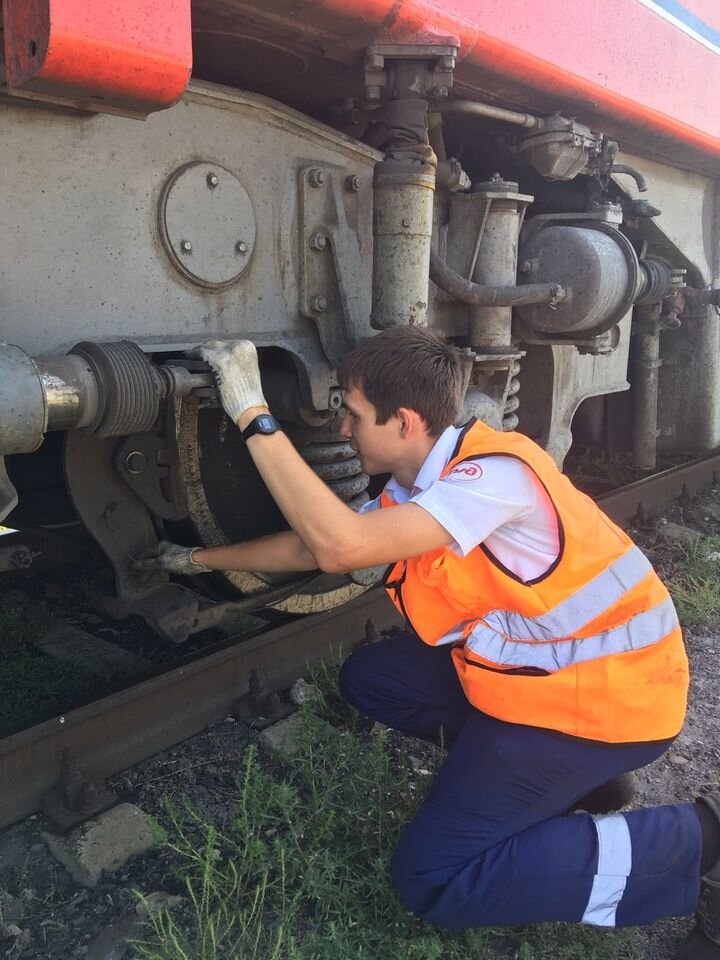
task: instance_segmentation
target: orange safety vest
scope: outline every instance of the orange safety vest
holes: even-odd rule
[[[679,733],[685,713],[689,667],[672,599],[641,551],[588,497],[576,489],[541,448],[522,434],[499,432],[473,420],[464,428],[457,446],[441,477],[463,461],[501,455],[519,460],[532,470],[546,491],[558,517],[559,557],[543,575],[526,583],[502,565],[483,543],[462,558],[446,547],[391,565],[384,581],[392,600],[423,641],[429,644],[453,643],[452,657],[466,696],[475,707],[500,720],[558,731],[577,737],[612,743],[643,742],[670,739]],[[379,502],[384,508],[395,504],[384,491]]]

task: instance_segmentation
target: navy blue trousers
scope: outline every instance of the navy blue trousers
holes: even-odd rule
[[[439,927],[460,928],[560,920],[611,926],[644,924],[666,916],[692,914],[698,899],[701,846],[700,823],[690,803],[604,816],[564,815],[574,802],[613,777],[648,764],[662,754],[668,744],[612,745],[573,739],[533,728],[499,721],[473,708],[463,693],[447,647],[429,647],[409,632],[360,648],[343,664],[339,679],[342,696],[361,713],[401,732],[437,742],[441,727],[449,751],[422,807],[408,826],[393,854],[392,879],[409,910]]]

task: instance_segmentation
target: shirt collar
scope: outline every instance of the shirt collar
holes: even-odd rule
[[[450,425],[441,433],[422,464],[414,482],[412,489],[402,487],[393,475],[388,482],[385,489],[396,503],[405,502],[417,494],[425,490],[438,479],[442,471],[449,461],[455,448],[461,429]]]

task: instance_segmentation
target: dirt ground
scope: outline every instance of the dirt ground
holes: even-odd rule
[[[64,868],[51,857],[41,834],[42,818],[33,817],[0,833],[0,957],[12,960],[119,960],[132,958],[132,951],[125,946],[125,937],[138,929],[136,889],[164,898],[182,892],[178,881],[171,876],[169,854],[161,849],[143,854],[90,890],[76,884]],[[232,815],[234,775],[252,735],[244,723],[229,717],[190,740],[114,778],[113,786],[122,798],[138,804],[146,812],[162,818],[162,802],[169,796],[187,796],[191,804],[222,827]],[[687,647],[692,666],[692,684],[687,722],[674,745],[660,760],[638,772],[640,788],[635,807],[691,800],[700,792],[717,790],[720,765],[720,634],[701,630],[686,630]],[[689,919],[663,921],[632,933],[644,960],[670,960],[694,923]],[[641,542],[642,547],[661,567],[667,557],[667,547]],[[411,740],[405,745],[395,743],[422,761],[425,746]]]

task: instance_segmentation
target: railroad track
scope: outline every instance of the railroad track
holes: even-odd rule
[[[39,810],[44,797],[62,781],[63,758],[78,757],[82,769],[105,778],[195,734],[211,722],[224,716],[247,690],[252,672],[261,675],[268,689],[281,689],[306,671],[307,663],[330,658],[341,645],[346,652],[362,641],[368,619],[381,630],[401,621],[383,591],[375,588],[340,609],[277,627],[245,641],[226,643],[222,649],[190,659],[120,691],[29,728],[0,739],[0,829]],[[720,454],[670,469],[598,497],[597,502],[615,522],[625,525],[679,496],[696,494],[720,477]],[[71,769],[75,792],[81,772]]]

